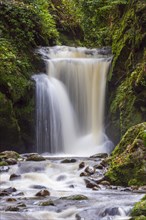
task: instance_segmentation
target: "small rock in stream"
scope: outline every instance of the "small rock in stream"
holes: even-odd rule
[[[81,169],[85,167],[85,162],[81,162],[79,165],[79,169]]]
[[[15,206],[10,206],[6,208],[5,211],[12,211],[16,212],[19,211],[19,207]]]
[[[101,188],[93,181],[88,179],[84,179],[85,183],[87,188],[95,188],[93,187]]]
[[[45,186],[37,185],[31,185],[30,188],[39,189],[46,189],[46,187]]]
[[[3,190],[0,190],[0,196],[7,196],[11,194],[12,193],[17,191],[15,188],[11,187]]]
[[[89,175],[85,172],[81,172],[80,175],[80,177],[87,176]]]
[[[17,160],[20,156],[17,152],[13,151],[4,151],[0,153],[0,158],[2,158],[7,159],[12,158]]]
[[[101,169],[99,170],[103,169],[103,165],[101,164],[96,164],[98,165],[94,165],[95,170],[96,169]]]
[[[17,160],[12,158],[9,158],[4,161],[6,161],[8,165],[13,165],[17,164]]]
[[[101,185],[110,186],[111,185],[109,181],[104,180],[100,182]]]
[[[66,179],[66,176],[65,175],[61,175],[57,177],[57,181],[62,181]]]
[[[19,202],[17,205],[17,207],[26,207],[26,204],[22,202]]]
[[[36,154],[31,154],[33,155],[29,155],[26,160],[27,161],[42,161],[46,160],[43,156]]]
[[[18,179],[22,178],[21,177],[21,175],[13,174],[11,174],[10,179],[10,181]]]
[[[15,192],[11,195],[16,196],[24,196],[24,193],[22,192],[16,192],[15,194]]]
[[[47,200],[49,201],[44,201],[39,203],[39,206],[55,206],[53,201],[51,200]]]
[[[14,198],[7,198],[6,202],[15,202],[18,201]]]
[[[44,189],[42,190],[35,194],[37,195],[34,196],[40,196],[45,197],[46,196],[50,196],[50,192],[48,190]]]
[[[100,153],[90,156],[90,158],[104,158],[108,157],[108,154],[106,153]]]
[[[77,160],[73,158],[67,158],[63,160],[62,159],[61,163],[73,163],[77,162]]]
[[[85,169],[85,172],[90,175],[94,174],[95,172],[95,168],[87,166]]]
[[[66,200],[88,200],[88,197],[80,194],[76,195],[74,195],[63,197],[59,198],[61,199]]]

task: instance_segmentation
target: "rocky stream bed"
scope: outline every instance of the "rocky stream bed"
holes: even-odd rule
[[[11,158],[7,159],[7,165],[0,167],[0,196],[1,200],[0,213],[0,220],[21,220],[19,219],[28,220],[55,220],[59,219],[82,220],[119,220],[130,219],[130,213],[133,205],[141,199],[145,192],[144,188],[112,186],[106,179],[104,175],[107,169],[107,154],[98,154],[88,158],[76,157],[51,157],[47,155],[43,156],[36,154],[24,154],[16,159],[16,155],[12,153]]]

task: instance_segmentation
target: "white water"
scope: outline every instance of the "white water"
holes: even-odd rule
[[[47,75],[43,74],[33,76],[36,82],[36,104],[37,108],[36,113],[37,116],[36,125],[37,151],[40,153],[44,152],[69,154],[87,156],[100,152],[110,152],[111,143],[104,133],[104,113],[105,97],[106,77],[110,66],[111,58],[99,55],[98,50],[90,50],[86,48],[52,47],[54,48],[43,48],[39,50],[45,60],[47,68]]]
[[[62,159],[47,158],[49,160],[37,162],[31,161],[19,162],[17,165],[11,166],[8,172],[2,172],[0,176],[0,184],[1,190],[11,187],[17,188],[17,191],[8,196],[1,197],[0,218],[2,220],[42,220],[76,220],[80,219],[91,220],[128,220],[129,218],[130,211],[135,203],[141,199],[145,194],[133,193],[130,191],[122,191],[125,189],[120,187],[116,190],[100,184],[100,189],[94,191],[86,186],[84,180],[88,177],[80,177],[80,175],[85,169],[86,166],[91,167],[101,163],[101,159],[79,158],[78,157],[76,163],[61,163]],[[75,195],[77,195],[80,194],[88,197],[88,200],[77,200],[73,201],[60,199],[61,197]],[[5,211],[6,207],[12,206],[16,206],[20,203],[25,203],[26,207],[16,212]],[[42,197],[35,197],[36,193],[45,188],[50,192],[50,196]],[[55,205],[53,206],[39,206],[40,202],[49,201],[51,199]],[[95,174],[97,179],[102,177],[104,170],[99,170],[97,169]],[[14,173],[22,177],[11,181],[10,180],[10,175]],[[84,161],[85,163],[85,168],[79,169],[79,164]],[[6,198],[15,198],[16,202],[8,202]],[[77,218],[76,214],[81,216],[81,218]]]

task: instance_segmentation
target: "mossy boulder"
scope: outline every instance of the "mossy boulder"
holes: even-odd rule
[[[119,185],[128,186],[135,185],[139,186],[146,185],[146,147],[145,140],[146,122],[131,127],[125,134],[120,142],[112,153],[110,160],[110,166],[106,174],[106,178],[108,178],[112,184]]]
[[[16,164],[18,160],[20,157],[20,156],[17,152],[13,151],[4,151],[0,153],[0,166],[3,166],[12,165]]]
[[[146,218],[146,196],[144,196],[142,200],[139,202],[135,204],[134,208],[133,208],[131,213],[132,219],[133,220],[145,220]]]
[[[73,195],[65,197],[61,197],[60,199],[65,200],[88,200],[88,197],[80,194],[76,195]]]

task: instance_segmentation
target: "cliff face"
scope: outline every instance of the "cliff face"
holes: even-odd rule
[[[128,128],[134,125],[146,120],[146,59],[146,16],[145,18],[146,10],[146,5],[145,1],[140,1],[129,1],[129,4],[126,5],[124,12],[120,20],[113,26],[112,33],[112,49],[114,56],[111,73],[109,77],[109,81],[108,85],[109,91],[109,112],[108,116],[109,124],[109,128],[107,131],[112,140],[116,143],[120,140],[121,136],[126,132]]]

